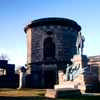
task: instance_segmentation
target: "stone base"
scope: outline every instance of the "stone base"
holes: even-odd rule
[[[47,89],[45,95],[45,97],[52,98],[56,98],[56,90],[52,89]]]
[[[68,81],[64,80],[60,82],[58,83],[60,84],[56,84],[54,87],[55,90],[62,89],[66,88],[67,90],[67,88],[78,89],[82,92],[80,93],[85,93],[86,89],[84,78],[83,74],[80,74],[76,79],[72,81]]]
[[[52,89],[47,89],[46,92],[45,97],[52,98],[67,98],[65,97],[70,98],[77,97],[81,96],[81,93],[79,89],[68,88],[65,88],[61,89],[56,89],[58,90]]]

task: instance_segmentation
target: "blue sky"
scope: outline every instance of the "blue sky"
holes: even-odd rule
[[[100,41],[100,0],[0,0],[0,55],[1,53],[5,53],[9,56],[10,60],[9,62],[11,63],[15,63],[17,67],[17,65],[23,65],[26,63],[27,55],[26,40],[26,36],[24,32],[24,26],[30,22],[31,21],[39,18],[50,17],[62,17],[71,19],[76,21],[82,28],[82,33],[85,37],[85,41],[84,54],[85,54],[89,56],[96,55],[100,55],[100,45],[99,47]]]

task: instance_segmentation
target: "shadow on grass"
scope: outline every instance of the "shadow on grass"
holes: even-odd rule
[[[100,96],[83,96],[76,98],[78,97],[74,98],[58,98],[54,99],[42,97],[38,96],[34,96],[24,97],[13,97],[7,96],[9,97],[0,96],[0,100],[100,100]]]
[[[25,97],[21,96],[23,97],[11,97],[7,96],[9,97],[0,96],[0,100],[47,100],[47,98],[43,97],[35,96],[31,97],[33,96]],[[48,98],[48,100],[49,100],[49,99]]]

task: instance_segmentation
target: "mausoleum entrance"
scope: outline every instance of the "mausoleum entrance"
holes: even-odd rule
[[[55,86],[53,85],[57,83],[54,82],[56,82],[55,78],[56,80],[55,76],[56,78],[56,72],[53,70],[48,70],[50,71],[45,71],[44,74],[44,79],[45,87],[48,88],[53,88]]]
[[[49,37],[45,39],[44,42],[44,59],[53,58],[51,59],[55,58],[55,45],[51,37]]]

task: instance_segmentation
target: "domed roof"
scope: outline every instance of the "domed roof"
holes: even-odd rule
[[[33,21],[24,28],[25,33],[27,29],[30,28],[38,26],[47,25],[59,25],[68,26],[72,27],[78,31],[82,30],[81,29],[81,27],[74,21],[66,18],[62,18],[50,17],[51,18],[46,18],[38,19]]]

